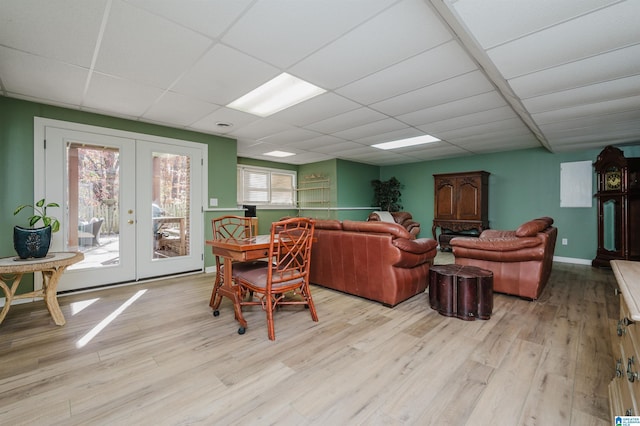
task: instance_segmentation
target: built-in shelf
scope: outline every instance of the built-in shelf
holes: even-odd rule
[[[330,179],[323,175],[308,175],[298,182],[297,195],[297,205],[298,209],[302,210],[306,208],[330,208]]]

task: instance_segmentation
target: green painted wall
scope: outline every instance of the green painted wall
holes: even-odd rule
[[[477,170],[485,170],[491,173],[489,183],[489,214],[490,226],[495,229],[513,229],[526,220],[543,215],[553,216],[559,229],[559,238],[568,238],[568,246],[557,245],[556,256],[591,260],[596,254],[596,222],[595,203],[593,208],[559,208],[560,163],[587,160],[594,162],[600,150],[553,154],[541,148],[381,167],[343,160],[331,160],[300,166],[241,158],[236,158],[236,142],[232,139],[23,101],[0,96],[0,224],[5,231],[0,238],[0,256],[14,255],[10,229],[21,220],[13,217],[12,212],[16,205],[33,201],[33,118],[41,117],[68,121],[209,144],[209,198],[219,198],[219,208],[229,208],[228,212],[221,210],[205,212],[206,238],[210,238],[210,219],[223,214],[236,214],[236,163],[298,171],[299,179],[306,174],[325,173],[331,180],[330,205],[339,209],[327,214],[340,219],[364,220],[369,212],[357,208],[370,206],[373,198],[372,179],[387,179],[395,175],[404,185],[402,203],[422,225],[422,237],[431,237],[430,225],[433,219],[433,174]],[[261,209],[259,213],[259,233],[268,233],[270,223],[284,216],[296,215],[298,211],[291,209]],[[640,144],[621,148],[628,157],[640,157]],[[214,263],[209,250],[205,250],[205,265],[210,266]]]
[[[341,208],[338,212],[338,218],[342,220],[366,220],[370,212],[376,210],[375,208],[365,209],[361,208],[373,207],[373,188],[371,181],[379,178],[380,172],[380,167],[346,160],[337,160],[337,201],[337,206]],[[349,210],[348,207],[357,207],[358,209]]]
[[[404,185],[402,201],[405,210],[411,212],[416,220],[422,224],[420,237],[431,237],[431,225],[434,214],[434,193],[433,174],[481,170],[490,171],[489,184],[489,218],[491,229],[514,229],[526,220],[541,216],[553,217],[559,232],[555,256],[589,260],[595,257],[597,245],[597,229],[595,200],[592,208],[560,208],[560,164],[564,162],[595,160],[601,150],[591,150],[567,153],[552,153],[540,148],[441,160],[436,160],[402,165],[381,167],[381,180],[395,175]],[[627,156],[638,156],[639,146],[622,148]],[[568,245],[563,247],[560,243],[562,238],[568,238]],[[595,173],[593,182],[595,194]]]

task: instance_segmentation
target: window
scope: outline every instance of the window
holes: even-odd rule
[[[238,204],[250,204],[266,206],[282,206],[291,207],[295,206],[295,189],[297,176],[295,171],[282,170],[239,165],[237,168],[237,200]]]

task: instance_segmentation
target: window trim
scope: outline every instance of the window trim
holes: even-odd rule
[[[271,168],[238,164],[237,167],[237,201],[238,205],[254,205],[269,208],[296,208],[297,204],[297,171],[284,169]],[[252,172],[266,174],[268,175],[267,203],[250,200],[244,200],[244,192],[246,189],[244,185],[244,172]],[[292,177],[292,204],[281,204],[272,202],[272,195],[271,180],[272,174],[286,175]]]

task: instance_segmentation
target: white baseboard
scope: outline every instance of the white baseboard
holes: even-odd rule
[[[573,258],[554,256],[553,261],[556,262],[563,263],[576,264],[583,265],[587,265],[591,266],[591,260],[587,259]]]

